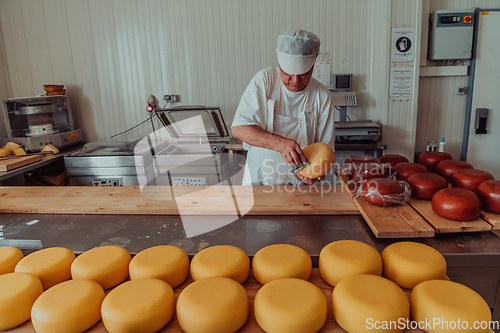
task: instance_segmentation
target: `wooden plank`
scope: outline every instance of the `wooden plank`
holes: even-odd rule
[[[333,288],[325,282],[321,277],[318,268],[313,268],[309,281],[319,287],[326,297],[328,309],[326,322],[319,332],[322,333],[347,333],[334,320],[331,301],[332,301]],[[261,286],[255,279],[250,271],[250,275],[243,285],[247,292],[249,299],[249,315],[247,321],[237,332],[242,333],[247,333],[264,332],[259,326],[255,319],[253,306],[255,295]],[[175,313],[173,317],[166,326],[162,328],[159,332],[163,333],[182,332]],[[22,325],[8,331],[10,333],[36,333],[30,320]],[[104,333],[108,332],[101,321],[96,324],[85,333]],[[193,281],[190,277],[182,284],[174,289],[175,300],[177,299],[181,291]],[[408,330],[404,332],[414,332],[425,333],[422,330]],[[404,290],[407,296],[409,296],[410,290]]]
[[[383,207],[369,204],[361,198],[355,198],[355,189],[349,181],[349,177],[342,173],[342,167],[337,170],[337,175],[346,190],[353,199],[354,203],[362,215],[372,231],[377,238],[402,238],[425,237],[433,237],[435,234],[434,230],[407,204],[389,207]]]
[[[498,230],[499,228],[500,230],[500,215],[492,213],[482,210],[481,214],[481,218],[483,219],[491,225],[492,225],[492,229]]]
[[[360,213],[341,185],[322,189],[315,186],[299,186],[293,187],[243,186],[175,187],[163,187],[157,186],[145,187],[141,193],[140,187],[87,187],[83,186],[45,187],[0,187],[0,213],[88,214],[179,215],[179,210],[188,215],[235,215],[235,200],[240,212],[246,215],[355,215]]]
[[[434,237],[435,233],[432,227],[427,224],[408,204],[396,205],[398,206],[384,207],[370,204],[359,198],[353,198],[354,202],[357,207],[374,234],[378,238],[402,238],[425,237]]]
[[[9,171],[26,165],[40,161],[42,159],[42,155],[32,155],[34,156],[14,157],[8,157],[4,159],[0,159],[0,171]]]
[[[413,198],[410,198],[409,205],[413,207],[434,229],[438,233],[453,233],[466,232],[487,231],[492,229],[492,225],[479,218],[473,221],[466,222],[454,221],[443,218],[438,215],[432,210],[431,201],[422,200]]]

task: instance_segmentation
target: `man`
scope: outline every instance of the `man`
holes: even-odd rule
[[[244,148],[248,150],[243,185],[261,185],[314,184],[325,178],[309,179],[293,172],[294,167],[301,165],[307,161],[302,149],[308,145],[317,142],[323,142],[334,148],[334,115],[331,94],[326,87],[311,77],[314,64],[320,48],[320,40],[315,34],[302,30],[289,30],[280,35],[277,42],[277,57],[280,68],[269,68],[262,70],[255,75],[244,92],[232,123],[232,135],[244,142]]]

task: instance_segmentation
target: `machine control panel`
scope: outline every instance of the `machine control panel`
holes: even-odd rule
[[[357,106],[357,101],[355,92],[333,92],[333,98],[334,106]]]
[[[175,186],[206,186],[206,178],[204,177],[173,177],[172,180],[172,185]]]
[[[96,186],[100,187],[105,186],[123,186],[123,179],[121,178],[107,178],[105,179],[92,179],[92,186]]]

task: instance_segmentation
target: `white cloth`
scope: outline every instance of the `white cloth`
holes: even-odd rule
[[[323,85],[312,77],[304,90],[298,92],[294,92],[287,89],[280,80],[278,68],[267,68],[257,73],[252,79],[243,94],[236,112],[232,127],[244,125],[255,125],[266,131],[295,140],[303,148],[312,143],[321,142],[328,144],[334,151],[334,106],[332,102],[331,92]],[[243,181],[242,185],[270,185],[299,184],[303,183],[293,172],[293,166],[287,163],[279,152],[258,147],[253,147],[244,143],[244,147],[248,152]]]

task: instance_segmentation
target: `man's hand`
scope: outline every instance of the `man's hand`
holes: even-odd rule
[[[278,150],[284,159],[290,164],[295,166],[299,166],[307,162],[307,159],[299,145],[295,140],[283,138],[280,143]]]
[[[307,178],[303,176],[299,173],[297,173],[297,176],[303,181],[307,184],[310,185],[314,185],[320,181],[324,180],[326,178],[323,176],[321,176],[315,179],[313,179]]]

